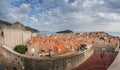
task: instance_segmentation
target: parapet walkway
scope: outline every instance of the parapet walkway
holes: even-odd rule
[[[102,53],[95,53],[84,62],[76,68],[73,70],[107,70],[107,69],[113,61],[115,59],[115,55],[112,53],[104,53],[102,57],[101,54]],[[115,69],[110,69],[113,70]]]
[[[120,49],[119,52],[114,61],[107,70],[120,70]]]

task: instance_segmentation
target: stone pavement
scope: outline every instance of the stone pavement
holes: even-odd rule
[[[115,59],[115,55],[112,53],[104,53],[102,57],[101,54],[102,53],[95,53],[90,57],[86,60],[86,61],[81,64],[76,68],[73,70],[107,70],[107,69],[113,61]],[[113,69],[112,69],[110,70],[115,70]]]

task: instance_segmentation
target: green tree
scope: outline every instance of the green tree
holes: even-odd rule
[[[14,52],[15,51],[21,54],[25,54],[25,53],[27,50],[27,46],[22,45],[18,45],[14,48]]]

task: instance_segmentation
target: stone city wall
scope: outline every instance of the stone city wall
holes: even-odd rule
[[[3,49],[0,45],[0,60],[3,65],[4,65],[5,69],[3,70],[22,70],[22,64],[23,64],[21,60],[21,58],[18,58],[21,56],[17,55],[16,55],[9,51],[4,48]]]
[[[94,47],[94,51],[97,52],[114,52],[115,50],[115,48],[113,47]]]
[[[111,44],[107,45],[103,44],[99,45],[101,44],[95,44],[93,47],[94,51],[97,52],[114,52],[117,47],[119,44],[120,43],[116,44]]]
[[[4,33],[3,39],[4,37],[3,42],[4,40],[3,44],[11,47],[12,50],[16,45],[26,45],[27,42],[31,39],[32,35],[35,35],[35,33],[31,33],[30,31],[27,31],[19,29],[7,28],[3,28],[3,35]]]
[[[16,70],[22,70],[23,67],[25,70],[68,70],[68,68],[74,69],[72,68],[74,68],[83,62],[91,55],[92,55],[93,51],[93,50],[94,49],[90,48],[87,50],[81,53],[73,55],[61,57],[57,58],[57,57],[52,58],[54,57],[45,57],[41,58],[40,56],[40,58],[36,58],[24,55],[19,54],[15,52],[7,47],[3,46],[4,47],[1,47],[2,52],[1,54],[3,58],[4,56],[5,61],[3,61],[4,65],[6,66],[7,70],[13,70],[14,67]],[[5,63],[8,62],[9,62],[9,64]]]

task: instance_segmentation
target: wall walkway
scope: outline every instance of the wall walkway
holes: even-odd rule
[[[120,68],[120,52],[119,48],[120,44],[118,42],[117,48],[114,50],[117,51],[119,50],[119,52],[117,56],[114,61],[107,70],[119,70]]]

